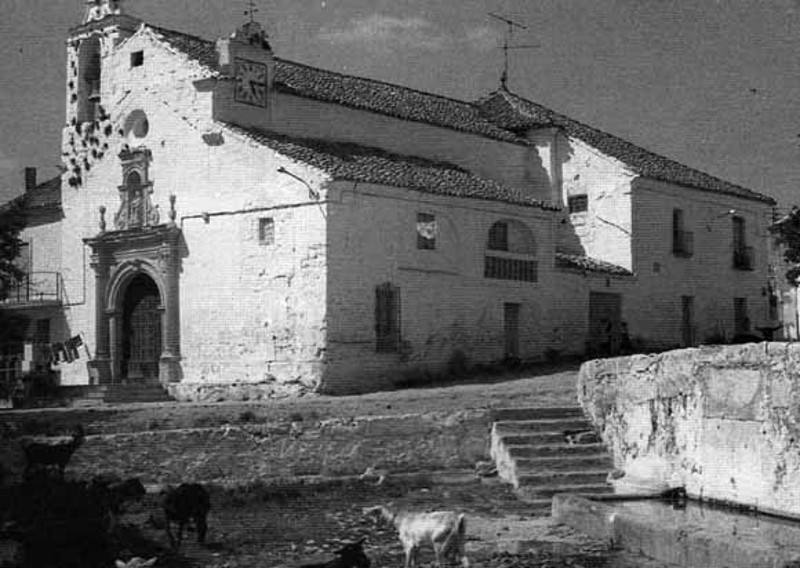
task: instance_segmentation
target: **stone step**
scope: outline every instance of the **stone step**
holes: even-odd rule
[[[510,408],[495,409],[492,414],[494,422],[508,421],[529,420],[561,418],[566,418],[585,417],[584,413],[581,407],[577,406],[571,407]]]
[[[501,421],[495,422],[495,428],[498,434],[524,434],[529,432],[550,431],[578,431],[593,430],[591,423],[583,418],[553,418],[549,419],[526,420],[512,421]]]
[[[518,446],[540,446],[562,444],[567,445],[566,437],[563,431],[543,431],[539,432],[520,434],[506,434],[497,436],[498,442],[507,446],[515,445]]]
[[[588,469],[577,471],[565,470],[557,470],[529,472],[520,472],[516,476],[518,486],[528,486],[536,488],[546,486],[557,486],[596,485],[603,485],[608,477],[609,469],[605,468],[598,469]]]
[[[566,443],[560,443],[556,444],[530,445],[520,445],[506,444],[506,448],[510,457],[515,459],[557,457],[578,455],[586,457],[597,455],[607,456],[611,459],[610,455],[602,443],[578,444],[571,445]]]
[[[109,403],[155,402],[164,402],[173,400],[160,385],[109,385],[103,398],[104,402]]]
[[[556,484],[539,486],[521,486],[515,490],[516,495],[527,503],[530,502],[541,502],[544,498],[551,499],[553,495],[561,493],[584,495],[590,496],[594,495],[609,494],[613,492],[613,488],[609,485],[605,483],[591,483],[587,484],[561,485]]]
[[[590,470],[596,471],[601,470],[611,471],[613,468],[613,461],[610,455],[597,453],[593,455],[587,456],[576,454],[566,456],[552,457],[521,458],[515,459],[515,468],[518,476],[543,471],[565,471],[576,472]]]

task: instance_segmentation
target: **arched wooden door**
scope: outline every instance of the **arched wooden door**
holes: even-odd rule
[[[151,278],[141,273],[131,281],[126,292],[123,309],[120,370],[122,378],[129,380],[142,380],[148,382],[157,382],[159,375],[159,361],[162,351],[162,333],[161,302],[158,288]]]

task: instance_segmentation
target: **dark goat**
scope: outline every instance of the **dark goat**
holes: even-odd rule
[[[210,509],[210,497],[208,491],[201,485],[192,483],[190,484],[181,484],[176,488],[168,490],[163,502],[166,522],[166,531],[172,547],[178,549],[182,540],[183,530],[190,520],[194,520],[199,543],[204,543],[207,530],[207,515]],[[171,522],[176,522],[178,526],[177,540],[172,533]]]
[[[371,563],[369,559],[363,551],[363,544],[366,538],[362,538],[358,542],[346,544],[339,550],[334,552],[338,557],[326,563],[303,564],[298,568],[370,568]]]
[[[22,442],[22,447],[26,456],[27,463],[24,473],[25,478],[29,479],[37,468],[42,468],[45,472],[54,465],[57,469],[59,481],[64,479],[64,470],[72,455],[82,443],[84,438],[84,430],[80,424],[75,427],[70,441],[57,443],[51,443],[32,441]]]
[[[146,490],[138,478],[130,478],[126,480],[110,480],[99,477],[95,477],[90,484],[90,488],[96,491],[105,499],[105,503],[112,514],[119,515],[123,513],[125,508],[125,504],[132,501],[141,501],[146,494]]]

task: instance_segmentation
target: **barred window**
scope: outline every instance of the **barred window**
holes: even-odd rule
[[[258,236],[259,244],[264,245],[270,245],[274,244],[274,219],[270,217],[268,218],[260,218],[258,226]]]
[[[484,277],[489,278],[507,280],[525,281],[534,282],[538,282],[538,270],[537,261],[490,256],[485,256],[485,264]]]
[[[568,207],[570,213],[575,213],[586,212],[588,209],[588,196],[584,194],[580,195],[574,195],[568,197]]]

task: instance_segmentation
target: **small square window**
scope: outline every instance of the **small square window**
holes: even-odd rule
[[[259,218],[258,232],[259,244],[264,245],[269,245],[274,244],[274,222],[273,218]]]
[[[421,250],[436,250],[436,238],[438,231],[436,220],[434,214],[422,213],[417,213],[417,248]]]
[[[137,67],[143,65],[144,58],[144,54],[142,50],[134,52],[130,55],[131,67]]]
[[[568,197],[568,204],[570,214],[585,212],[588,210],[588,196],[584,194],[585,195],[576,195]]]

